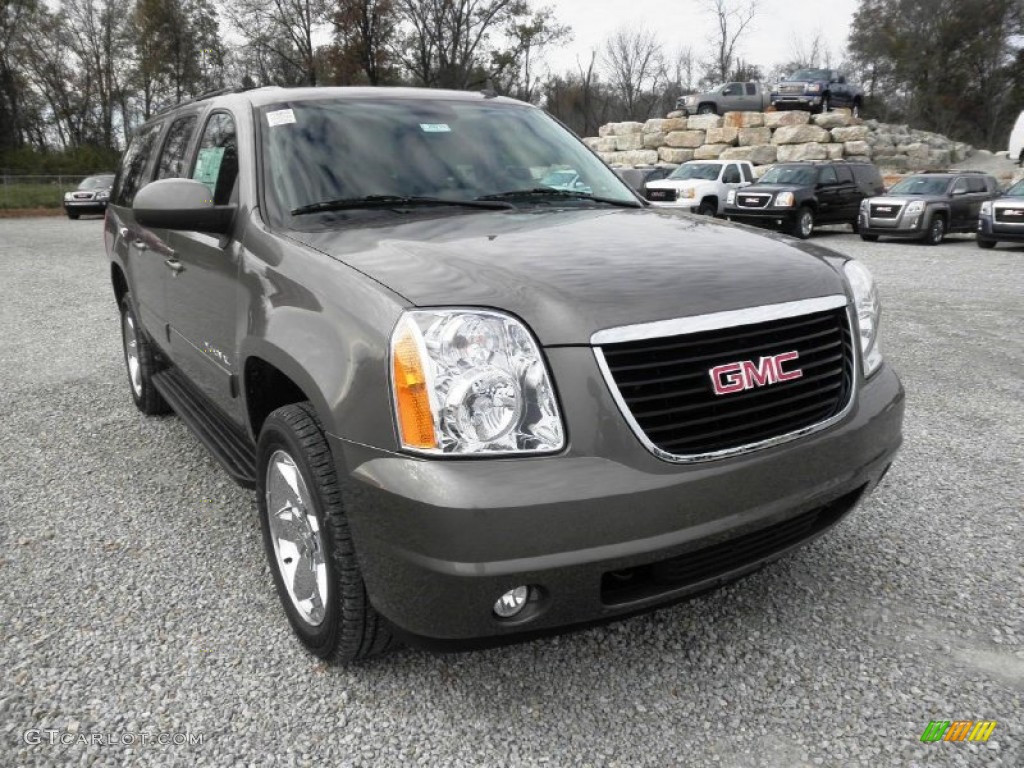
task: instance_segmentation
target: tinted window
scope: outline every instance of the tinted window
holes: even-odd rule
[[[718,163],[683,163],[668,177],[677,180],[698,179],[705,180],[717,180],[721,171],[722,165]]]
[[[224,205],[229,203],[238,173],[238,162],[237,139],[234,122],[229,114],[222,112],[213,114],[208,120],[200,141],[192,178],[207,185],[213,194],[215,205]]]
[[[743,91],[743,87],[741,83],[730,83],[726,88],[722,94],[728,96],[737,95],[741,95]]]
[[[747,83],[745,86],[746,91],[746,95],[756,95],[756,86],[752,83]]]
[[[977,176],[979,177],[971,177],[967,179],[968,191],[975,193],[983,193],[987,191],[984,177]]]
[[[821,169],[819,173],[819,183],[824,184],[835,184],[839,182],[835,168],[831,166],[828,166]]]
[[[725,171],[722,179],[723,183],[739,183],[741,180],[739,169],[735,164],[730,164]]]
[[[743,174],[744,180],[749,182],[753,182],[753,175],[751,166],[743,165],[741,167]]]
[[[168,132],[157,165],[156,179],[173,178],[184,177],[186,168],[185,153],[196,128],[197,117],[193,115],[174,120]]]
[[[112,201],[115,205],[126,206],[131,206],[136,193],[146,182],[144,175],[153,147],[162,127],[161,123],[157,123],[141,129],[136,135],[124,155],[112,195]]]
[[[949,183],[949,177],[938,177],[916,176],[906,178],[898,182],[889,190],[889,194],[900,195],[924,195],[935,196],[945,194]]]
[[[798,167],[774,166],[767,171],[761,178],[762,183],[790,184],[794,185],[809,186],[814,184],[817,176],[816,172],[813,168],[796,166]]]
[[[968,184],[966,179],[960,178],[955,181],[952,188],[951,193],[955,194],[963,193],[969,190]]]
[[[853,174],[850,168],[843,166],[837,166],[835,169],[840,182],[848,183],[853,182]]]

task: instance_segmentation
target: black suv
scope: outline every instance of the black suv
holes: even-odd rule
[[[271,88],[200,98],[140,125],[122,161],[104,223],[113,292],[119,307],[129,395],[145,415],[175,410],[238,483],[255,489],[270,571],[291,626],[313,654],[348,661],[383,651],[396,635],[432,644],[493,643],[654,609],[742,576],[830,529],[880,482],[900,445],[904,392],[876,343],[881,304],[867,268],[844,255],[649,206],[572,134],[537,107],[491,94],[393,88]]]
[[[768,169],[757,184],[729,193],[724,213],[727,219],[781,229],[802,239],[809,238],[817,224],[850,224],[856,232],[858,211],[864,197],[884,193],[884,185],[879,171],[873,164],[836,161],[779,163]]]
[[[941,171],[921,173],[906,177],[893,186],[884,196],[865,199],[861,204],[859,215],[859,232],[864,241],[877,241],[880,236],[918,240],[934,246],[941,243],[947,233],[968,233],[976,231],[982,204],[998,196],[998,182],[990,175],[976,171]]]

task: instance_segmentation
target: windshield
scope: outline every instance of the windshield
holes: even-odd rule
[[[78,189],[82,190],[101,189],[110,187],[113,184],[114,175],[104,175],[102,176],[95,176],[86,178],[79,184]]]
[[[723,165],[716,163],[710,164],[684,164],[679,166],[668,178],[678,180],[694,179],[707,180],[717,180]]]
[[[807,186],[815,184],[817,179],[817,169],[806,167],[792,167],[776,166],[768,170],[760,179],[760,183],[783,184]]]
[[[476,201],[515,192],[528,192],[513,202],[517,205],[593,205],[590,196],[628,205],[640,205],[627,186],[574,137],[539,109],[484,101],[378,100],[334,99],[285,103],[263,108],[260,113],[267,196],[279,212],[296,212],[313,205],[316,213],[326,212],[316,205],[329,201],[382,200],[384,206],[345,207],[345,215],[381,215],[389,199],[414,200],[421,204],[436,200],[452,203]],[[444,210],[460,210],[449,204]]]
[[[829,70],[821,69],[801,69],[790,75],[788,79],[792,81],[805,81],[824,80],[826,81],[830,79],[830,74]]]
[[[928,196],[945,194],[949,182],[949,178],[937,177],[909,177],[900,181],[888,190],[889,195],[919,195]]]
[[[1007,196],[1020,196],[1024,197],[1024,178],[1008,188],[1004,194]]]

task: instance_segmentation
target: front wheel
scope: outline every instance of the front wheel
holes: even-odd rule
[[[876,242],[879,240],[879,236],[875,235],[860,233],[860,237],[862,241],[869,242]]]
[[[280,407],[266,418],[257,443],[257,499],[266,552],[278,594],[295,634],[312,654],[334,662],[344,663],[375,655],[391,647],[392,635],[369,601],[356,554],[331,453],[322,428],[310,403],[306,402]]]
[[[822,114],[826,113],[830,111],[831,107],[830,97],[826,94],[822,99],[820,110]]]
[[[77,212],[67,211],[67,217],[71,220],[75,220],[79,219],[80,214]]]
[[[940,216],[934,216],[930,223],[924,239],[925,243],[933,246],[941,244],[944,238],[946,230],[945,220]]]
[[[714,106],[708,104],[704,104],[699,106],[697,113],[700,115],[711,114],[713,115],[717,113]]]
[[[997,245],[997,241],[978,238],[976,242],[978,247],[982,249],[992,249]]]
[[[717,206],[714,202],[708,201],[702,201],[697,211],[698,215],[714,217],[717,213]]]
[[[121,299],[121,319],[123,350],[132,398],[137,408],[146,415],[157,415],[170,412],[170,408],[153,383],[153,377],[159,370],[158,358],[155,347],[139,323],[132,306],[131,295],[126,293]]]
[[[800,209],[797,215],[792,228],[792,234],[801,239],[806,239],[810,237],[814,230],[814,213],[810,208],[805,206]]]

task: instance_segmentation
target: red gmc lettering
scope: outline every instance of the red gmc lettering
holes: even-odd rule
[[[787,371],[783,369],[784,364],[799,358],[799,352],[791,351],[768,357],[762,357],[756,365],[753,361],[742,361],[716,366],[709,371],[713,386],[716,395],[723,395],[801,378],[803,374],[801,369]]]

